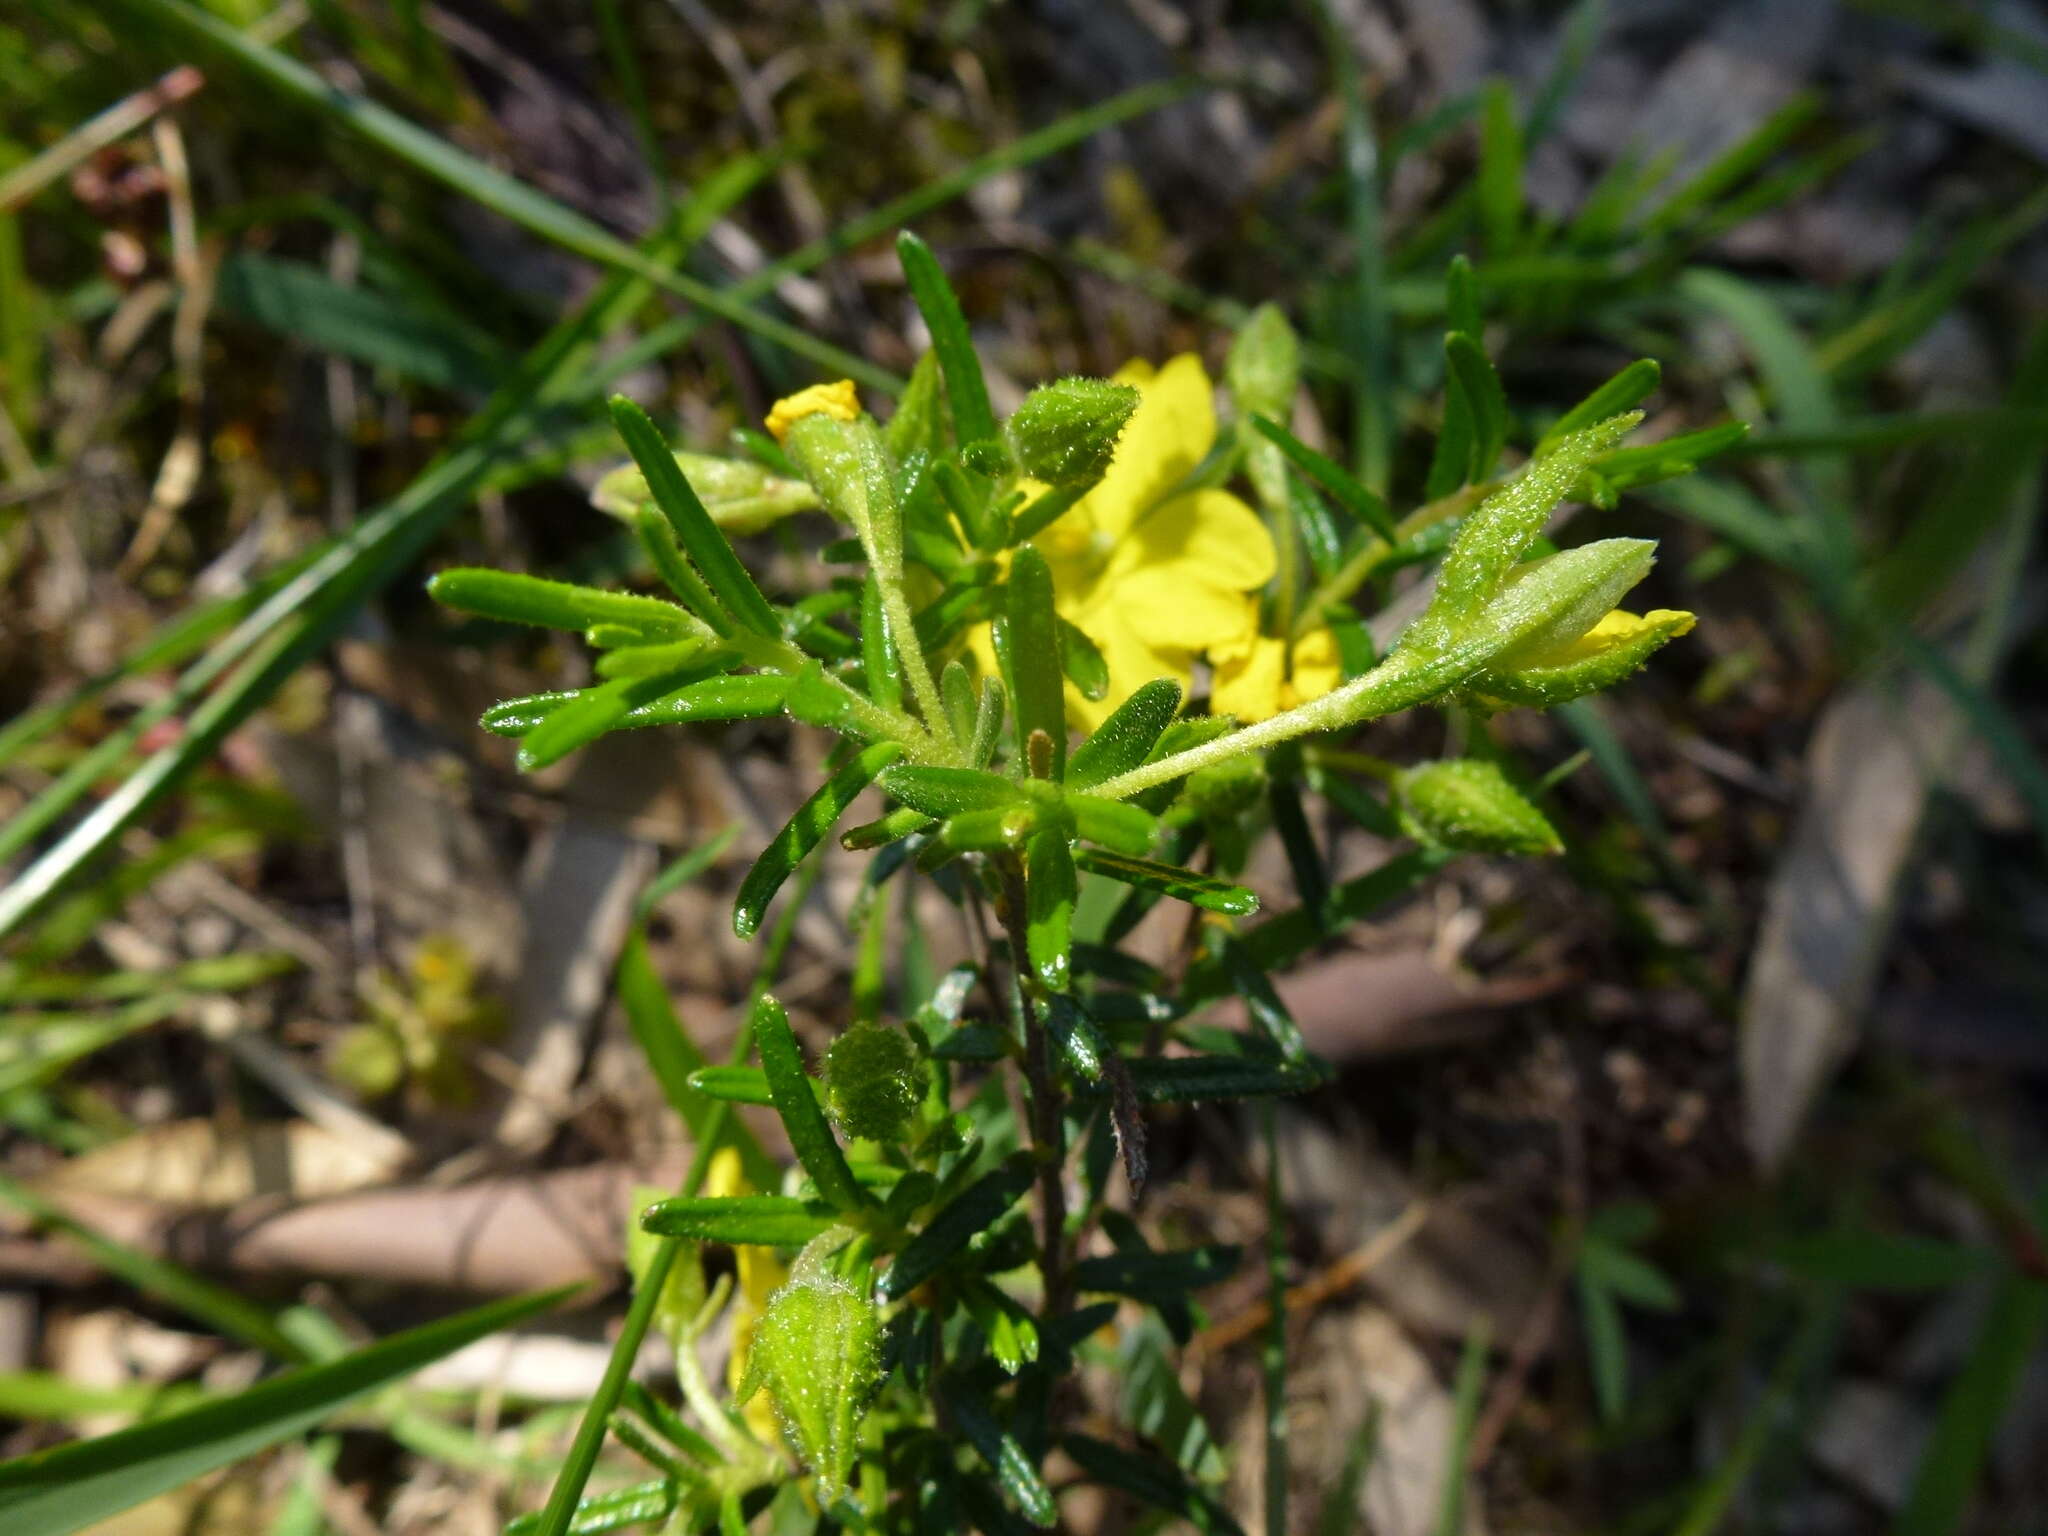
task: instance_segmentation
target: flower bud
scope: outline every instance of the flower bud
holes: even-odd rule
[[[1257,755],[1247,754],[1202,767],[1189,776],[1185,792],[1187,802],[1205,817],[1224,818],[1236,816],[1257,802],[1265,790],[1266,774],[1263,759]]]
[[[778,442],[785,442],[792,427],[798,421],[815,414],[822,414],[843,422],[851,422],[859,417],[860,409],[856,387],[851,380],[844,380],[811,386],[775,402],[763,425]]]
[[[1466,691],[1484,704],[1549,708],[1615,685],[1642,667],[1650,655],[1694,626],[1695,616],[1685,611],[1657,610],[1641,616],[1614,609],[1588,632],[1561,646],[1534,653],[1518,647],[1512,665],[1505,658],[1475,675]]]
[[[1226,365],[1225,378],[1239,416],[1261,415],[1285,424],[1291,413],[1300,373],[1300,349],[1298,340],[1282,309],[1268,302],[1256,309],[1234,338]]]
[[[823,1072],[829,1105],[837,1123],[849,1137],[885,1142],[901,1141],[924,1091],[923,1077],[916,1046],[904,1032],[881,1024],[858,1024],[839,1036],[827,1052]]]
[[[818,507],[817,493],[801,481],[782,477],[753,462],[678,451],[674,458],[716,524],[731,534],[744,535],[758,532],[793,514]],[[629,520],[651,499],[646,483],[638,467],[630,463],[603,475],[590,495],[591,504],[603,512]]]
[[[1020,465],[1027,474],[1052,486],[1078,484],[1098,479],[1110,465],[1119,436],[1138,404],[1138,391],[1131,386],[1100,379],[1072,377],[1032,390],[1007,425]]]
[[[849,1283],[806,1255],[791,1281],[773,1294],[755,1333],[747,1377],[739,1393],[742,1402],[755,1385],[765,1384],[773,1397],[785,1435],[816,1476],[819,1504],[829,1507],[843,1491],[858,1454],[858,1431],[869,1401],[882,1376],[880,1354],[882,1331],[877,1310]]]
[[[1496,765],[1480,759],[1456,759],[1421,763],[1403,772],[1394,785],[1403,828],[1423,843],[1460,851],[1506,854],[1554,854],[1563,850],[1561,839],[1542,813],[1512,786]]]

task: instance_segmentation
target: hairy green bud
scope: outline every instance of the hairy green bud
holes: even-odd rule
[[[1518,646],[1511,662],[1507,657],[1476,674],[1467,686],[1467,693],[1485,705],[1548,708],[1612,687],[1640,669],[1657,649],[1693,628],[1695,616],[1685,611],[1659,610],[1639,616],[1615,609],[1584,634],[1564,645],[1535,653]]]
[[[728,532],[741,535],[756,533],[795,513],[819,507],[819,496],[804,482],[775,475],[761,465],[748,461],[677,451],[675,459],[715,523]],[[630,463],[603,475],[591,493],[591,502],[597,509],[630,521],[651,498],[645,480],[638,467]]]
[[[1226,364],[1225,378],[1239,415],[1262,415],[1285,424],[1290,415],[1300,376],[1300,347],[1296,334],[1280,307],[1267,302],[1255,310],[1234,338]]]
[[[1238,815],[1255,804],[1265,789],[1266,775],[1263,758],[1249,754],[1201,768],[1189,776],[1185,794],[1189,803],[1204,816],[1223,818]]]
[[[1033,390],[1010,419],[1008,429],[1021,467],[1032,477],[1055,486],[1083,483],[1099,478],[1109,466],[1119,437],[1137,406],[1140,397],[1135,387],[1100,379],[1072,377]]]
[[[1421,763],[1403,772],[1395,782],[1397,804],[1403,828],[1420,841],[1444,848],[1483,853],[1535,855],[1562,852],[1562,840],[1542,813],[1508,781],[1496,765],[1479,759],[1455,759]]]
[[[841,1128],[851,1137],[884,1142],[901,1140],[924,1091],[917,1047],[904,1032],[881,1024],[857,1024],[837,1038],[827,1052],[823,1072],[830,1109]]]
[[[876,1308],[854,1286],[805,1253],[790,1281],[772,1294],[758,1324],[738,1398],[743,1403],[760,1384],[768,1387],[786,1438],[815,1473],[819,1503],[829,1508],[844,1490],[858,1455],[858,1431],[870,1399],[881,1380],[881,1322]]]

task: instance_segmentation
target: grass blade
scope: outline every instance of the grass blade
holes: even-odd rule
[[[558,1305],[574,1288],[502,1301],[390,1337],[334,1362],[303,1368],[235,1395],[105,1436],[0,1463],[0,1522],[11,1536],[62,1536],[306,1431],[347,1403],[403,1377],[473,1341],[512,1326]]]

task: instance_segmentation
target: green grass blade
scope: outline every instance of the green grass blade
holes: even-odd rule
[[[175,1264],[119,1242],[78,1221],[41,1196],[10,1179],[0,1176],[0,1201],[25,1213],[42,1225],[61,1232],[102,1269],[134,1286],[137,1290],[179,1310],[226,1337],[240,1341],[286,1362],[302,1361],[304,1355],[266,1309]]]
[[[123,8],[219,51],[306,110],[358,134],[416,169],[554,244],[618,272],[632,274],[828,370],[892,395],[902,383],[893,375],[790,324],[753,310],[746,302],[659,263],[561,203],[474,158],[443,139],[374,101],[344,92],[303,65],[184,0],[116,0]]]
[[[1437,1536],[1460,1536],[1464,1529],[1464,1498],[1469,1448],[1483,1398],[1491,1329],[1483,1315],[1472,1324],[1464,1342],[1453,1392],[1453,1419],[1445,1461],[1445,1478],[1435,1531]]]
[[[238,1394],[104,1436],[0,1463],[0,1523],[11,1536],[63,1536],[304,1432],[353,1400],[394,1382],[476,1340],[515,1325],[558,1305],[574,1288],[498,1302],[388,1338],[335,1362],[302,1368]]]
[[[1513,254],[1519,244],[1524,208],[1524,142],[1511,86],[1501,79],[1488,84],[1482,106],[1480,156],[1476,182],[1480,223],[1489,256],[1496,261]]]

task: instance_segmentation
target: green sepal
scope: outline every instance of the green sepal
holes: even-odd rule
[[[1485,760],[1469,758],[1426,762],[1405,770],[1395,782],[1395,797],[1403,826],[1419,840],[1436,847],[1483,853],[1532,855],[1561,853],[1563,843],[1545,816],[1510,783],[1497,765]]]
[[[758,533],[793,514],[817,508],[819,500],[811,487],[799,479],[786,478],[753,461],[678,451],[673,455],[678,467],[698,495],[710,517],[723,531],[742,536]],[[628,463],[605,474],[590,493],[592,506],[628,522],[653,499],[638,465]]]
[[[1098,481],[1109,468],[1119,438],[1140,400],[1135,387],[1102,379],[1070,377],[1031,390],[1006,425],[1017,462],[1024,473],[1052,487]]]
[[[834,1119],[846,1136],[890,1144],[902,1140],[925,1091],[924,1069],[917,1046],[903,1030],[877,1023],[860,1023],[839,1034],[826,1053],[823,1072],[827,1101]]]
[[[859,1455],[859,1428],[882,1377],[882,1326],[878,1309],[852,1285],[806,1253],[791,1280],[774,1293],[757,1324],[749,1357],[748,1377],[764,1382],[774,1399],[784,1431],[814,1475],[819,1505],[829,1508],[844,1492]]]
[[[865,747],[808,799],[754,863],[742,883],[734,908],[734,929],[740,938],[751,938],[758,929],[767,906],[784,881],[830,831],[838,819],[881,770],[904,755],[901,744],[884,741]]]
[[[1466,693],[1485,704],[1547,709],[1614,686],[1639,670],[1656,650],[1692,629],[1695,617],[1687,612],[1664,610],[1644,615],[1637,625],[1611,643],[1584,649],[1587,637],[1557,653],[1561,659],[1547,662],[1540,658],[1517,667],[1491,666],[1475,674],[1466,686]]]
[[[941,410],[942,378],[939,358],[935,351],[927,350],[918,359],[893,414],[883,429],[884,444],[893,460],[903,464],[913,453],[923,452],[936,455],[941,449],[943,414]]]

